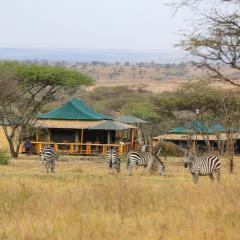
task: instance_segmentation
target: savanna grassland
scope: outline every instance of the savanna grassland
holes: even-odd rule
[[[223,161],[221,184],[211,183],[207,177],[201,177],[199,184],[194,185],[190,176],[184,167],[182,159],[169,157],[164,161],[167,166],[167,177],[162,177],[155,175],[149,177],[143,174],[142,168],[135,170],[133,176],[127,176],[125,161],[122,165],[122,170],[119,175],[110,173],[101,159],[80,161],[76,158],[65,157],[66,161],[57,163],[56,172],[48,175],[42,172],[41,166],[36,156],[29,159],[22,157],[18,160],[12,160],[9,166],[0,166],[0,239],[117,239],[225,239],[240,239],[240,158],[236,158],[236,172],[229,176],[227,162]]]

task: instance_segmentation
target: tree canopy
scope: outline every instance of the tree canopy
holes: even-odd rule
[[[55,100],[58,92],[62,89],[70,90],[71,89],[83,85],[89,85],[93,83],[93,79],[86,75],[73,70],[60,67],[29,64],[25,64],[17,62],[0,62],[0,117],[3,124],[2,125],[3,129],[8,140],[12,156],[17,157],[19,147],[28,126],[34,124],[36,114],[47,104]]]
[[[183,39],[179,45],[181,47],[188,52],[194,57],[194,63],[196,66],[206,70],[211,80],[218,80],[235,86],[240,87],[240,79],[235,75],[239,75],[240,67],[240,0],[214,0],[210,1],[200,0],[175,0],[174,3],[177,8],[184,6],[193,7],[200,18],[195,23],[195,25],[192,31],[185,34]]]

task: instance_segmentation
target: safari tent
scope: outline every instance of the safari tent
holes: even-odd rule
[[[180,126],[169,131],[163,133],[158,136],[153,138],[155,142],[160,140],[165,141],[170,141],[178,145],[182,146],[186,146],[188,141],[190,141],[193,143],[193,147],[198,146],[204,148],[205,146],[205,139],[208,139],[213,149],[218,147],[218,145],[222,145],[226,144],[228,131],[224,126],[218,123],[213,124],[209,126],[207,126],[200,121],[194,121],[186,123],[182,126]],[[240,131],[235,130],[236,146],[236,152],[240,152]]]
[[[90,108],[82,101],[78,99],[72,99],[62,106],[51,111],[40,115],[37,117],[36,130],[36,134],[32,137],[33,149],[37,154],[43,146],[50,145],[54,147],[56,151],[68,154],[84,154],[88,155],[97,154],[104,154],[108,147],[113,146],[117,148],[120,155],[134,148],[134,144],[135,126],[128,124],[114,121],[112,117],[99,113]],[[24,152],[24,147],[22,144],[21,152]]]

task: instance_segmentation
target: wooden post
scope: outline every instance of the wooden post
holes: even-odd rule
[[[134,141],[134,130],[132,127],[130,130],[130,137],[131,145],[131,149],[133,149]]]
[[[75,135],[75,143],[79,144],[77,143],[79,143],[79,130],[76,130]],[[75,145],[75,152],[79,152],[79,146],[80,145]]]
[[[38,129],[36,129],[36,142],[40,142],[39,141]]]
[[[196,140],[193,140],[193,142],[192,151],[196,154],[197,153],[196,150]]]
[[[108,131],[107,136],[107,143],[110,144],[110,137],[111,139],[110,131]]]
[[[58,152],[58,144],[54,144],[54,148],[55,152]]]
[[[50,143],[51,139],[51,130],[49,128],[47,131],[47,142]]]
[[[104,144],[103,149],[103,155],[105,155],[107,150],[107,148]]]
[[[81,129],[81,137],[80,141],[81,145],[80,152],[82,152],[82,148],[83,138],[83,131],[85,130]]]
[[[119,155],[123,155],[123,145],[122,145],[120,146],[119,147]]]
[[[139,145],[138,141],[138,137],[139,139],[137,128],[136,130],[136,136],[135,149],[138,149],[138,143]],[[139,128],[139,123],[138,126]]]
[[[72,144],[70,144],[70,154],[74,154],[74,145]]]
[[[91,153],[91,146],[92,145],[88,144],[86,146],[86,154],[90,155]]]
[[[41,143],[36,145],[36,150],[37,154],[39,154],[41,149],[42,149],[42,144]]]

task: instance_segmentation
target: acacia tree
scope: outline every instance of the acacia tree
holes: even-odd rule
[[[213,6],[220,3],[239,3],[240,1],[240,0],[173,0],[172,3],[173,6],[178,8],[183,7],[185,6],[194,8],[195,9],[199,8],[199,5],[203,3],[204,4],[208,3],[208,6],[212,7]],[[214,5],[211,5],[212,4]]]
[[[203,130],[192,129],[200,134],[204,140],[209,151],[211,150],[211,147],[209,139],[208,131],[212,124],[221,123],[225,128],[226,140],[231,174],[233,171],[233,164],[234,148],[240,127],[240,94],[239,90],[227,90],[217,89],[203,84],[195,83],[193,84],[186,84],[181,88],[174,91],[162,93],[162,94],[154,99],[155,108],[159,115],[166,117],[169,119],[179,118],[176,112],[188,111],[190,113],[188,118],[185,117],[184,122],[188,120],[192,121],[192,120],[197,118],[195,111],[199,109],[200,115],[200,119],[204,126]]]
[[[181,117],[178,113],[183,112],[188,112],[189,117],[185,117],[184,121],[190,120],[191,121],[198,118],[202,123],[204,125],[204,129],[198,129],[197,125],[198,123],[196,122],[192,130],[201,135],[206,144],[209,151],[211,146],[210,144],[208,132],[208,126],[210,127],[212,124],[219,120],[220,98],[219,91],[204,84],[196,83],[192,84],[186,84],[181,87],[175,91],[170,92],[166,92],[162,94],[154,101],[156,108],[160,115],[166,116],[170,119],[175,118],[175,119]],[[200,116],[196,115],[196,110],[199,108]],[[189,134],[191,135],[191,131]]]
[[[3,130],[8,141],[10,150],[12,157],[17,158],[18,156],[19,148],[27,129],[31,128],[35,123],[37,115],[45,105],[55,100],[59,91],[63,89],[68,90],[83,85],[88,85],[93,83],[93,80],[88,76],[78,72],[60,67],[35,65],[29,65],[16,62],[0,62],[0,117]]]
[[[199,13],[200,11],[201,18],[196,22],[196,26],[190,34],[185,34],[184,40],[179,44],[182,48],[190,53],[194,58],[194,64],[202,69],[206,69],[211,79],[228,83],[235,86],[240,87],[240,80],[238,76],[240,69],[240,0],[214,0],[210,1],[202,0],[174,0],[174,6],[178,8],[185,6],[191,7]],[[201,12],[201,4],[205,4],[205,8]],[[226,7],[229,6],[228,11],[223,7]],[[208,6],[208,11],[206,10],[206,6]]]
[[[224,124],[226,128],[227,145],[227,149],[229,161],[229,167],[230,165],[229,172],[233,174],[234,166],[234,157],[235,147],[236,141],[239,136],[240,122],[240,93],[239,91],[235,91],[231,90],[233,91],[222,91],[221,95],[222,109],[221,107],[223,117],[222,121]]]

